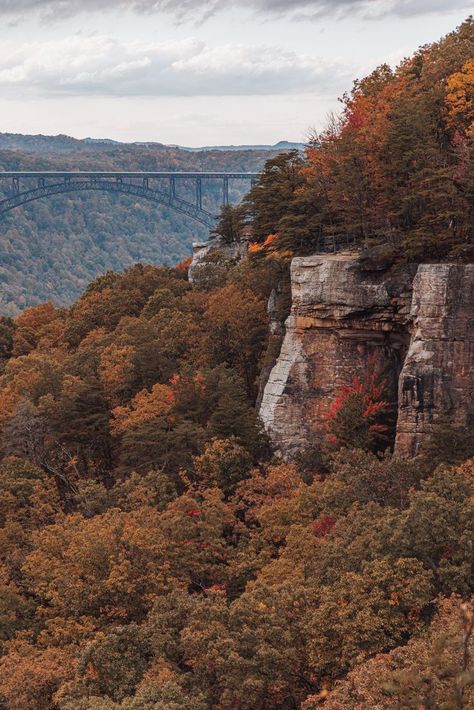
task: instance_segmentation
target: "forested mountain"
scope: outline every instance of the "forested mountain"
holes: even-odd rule
[[[105,193],[74,193],[69,195],[47,198],[14,210],[0,221],[0,314],[13,315],[26,306],[50,299],[59,305],[71,303],[92,278],[110,269],[121,270],[137,262],[174,264],[189,254],[192,241],[205,239],[208,235],[206,228],[172,210],[155,206],[143,200]],[[260,171],[271,151],[215,151],[193,152],[156,145],[148,147],[101,142],[92,144],[66,137],[8,136],[4,134],[0,143],[16,149],[0,150],[0,171],[31,170],[230,171]],[[211,188],[203,197],[210,209],[217,212],[219,208],[219,193]],[[230,198],[237,201],[242,197],[242,186],[235,184]]]
[[[70,309],[56,309],[49,304],[26,310],[15,321],[4,319],[1,325],[0,414],[0,704],[6,710],[268,710],[319,709],[324,699],[333,710],[377,708],[415,710],[422,707],[471,708],[474,701],[471,644],[474,615],[467,602],[473,590],[472,523],[474,516],[474,461],[460,463],[474,453],[474,436],[440,429],[420,459],[405,461],[374,455],[387,408],[383,383],[370,378],[340,391],[328,418],[328,442],[291,463],[274,460],[253,406],[268,339],[267,297],[285,276],[285,261],[275,257],[249,259],[202,290],[189,284],[183,270],[136,266],[119,276],[111,273],[96,280]]]
[[[99,139],[95,138],[77,139],[64,135],[53,136],[41,135],[30,135],[6,133],[0,133],[0,149],[24,151],[38,153],[63,153],[82,151],[89,152],[93,150],[107,150],[114,147],[145,148],[155,149],[160,148],[166,149],[171,148],[195,152],[210,151],[266,151],[270,150],[283,151],[294,149],[304,149],[304,144],[286,141],[281,141],[273,145],[223,145],[196,147],[191,147],[176,145],[171,146],[154,141],[139,141],[128,144],[109,139]]]
[[[338,387],[327,409],[323,436],[291,460],[277,459],[255,410],[259,390],[288,311],[288,272],[292,255],[314,251],[327,238],[351,235],[357,245],[376,244],[370,265],[366,251],[360,260],[374,276],[374,304],[380,308],[379,287],[392,297],[378,254],[390,260],[471,260],[474,23],[470,20],[440,43],[424,48],[393,73],[385,67],[356,85],[341,120],[301,156],[296,152],[272,158],[242,209],[223,210],[217,229],[223,242],[240,241],[243,227],[254,236],[247,257],[223,265],[216,253],[199,280],[191,284],[184,266],[135,265],[120,273],[107,272],[92,281],[71,307],[37,304],[14,318],[0,317],[0,710],[471,710],[474,706],[474,420],[461,430],[439,416],[414,460],[393,457],[393,393],[384,371],[366,354],[364,330],[358,330],[358,343],[365,367],[360,376]],[[94,269],[116,236],[105,224],[105,201],[70,204],[54,200],[44,207],[46,229],[62,214],[90,230],[103,226],[103,245],[84,269]],[[196,157],[177,151],[112,147],[104,152],[104,167],[187,167]],[[469,394],[473,383],[471,315],[453,284],[445,300],[456,302],[467,334],[446,337],[446,353],[463,348],[467,354],[458,380]],[[27,214],[12,224],[38,275],[53,274],[55,254],[29,239]],[[71,165],[70,155],[1,153],[1,167]],[[221,152],[198,154],[201,167],[222,169],[230,158]],[[438,340],[446,335],[429,302],[425,317]],[[237,154],[239,169],[254,169],[263,156]],[[91,153],[74,153],[74,169],[90,166]],[[114,203],[114,220],[136,217]],[[299,327],[310,331],[303,301]],[[7,250],[20,249],[10,233]],[[386,328],[376,332],[383,347]],[[358,302],[360,320],[368,315]]]

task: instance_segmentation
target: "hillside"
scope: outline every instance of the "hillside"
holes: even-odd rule
[[[470,20],[438,43],[423,48],[394,71],[383,68],[356,84],[339,122],[300,155],[298,151],[272,156],[244,204],[221,212],[215,240],[196,251],[191,267],[140,265],[98,276],[68,308],[45,302],[0,322],[0,710],[471,710],[474,706],[474,264],[472,226],[474,21]],[[106,202],[47,208],[49,223],[57,216],[98,226]],[[103,156],[107,166],[149,164],[137,147],[108,147]],[[71,156],[4,152],[0,160],[42,166],[67,164]],[[196,157],[156,147],[145,152],[153,165],[183,166]],[[197,155],[220,166],[230,158],[221,152]],[[242,170],[264,156],[237,154]],[[89,166],[90,152],[75,154],[74,167]]]
[[[468,710],[474,702],[470,653],[473,615],[467,602],[473,590],[472,541],[474,458],[474,435],[441,424],[419,459],[412,461],[379,454],[389,394],[375,369],[336,390],[327,420],[327,438],[319,448],[311,446],[291,463],[274,458],[254,408],[258,378],[267,355],[269,294],[285,280],[286,266],[276,257],[248,260],[201,288],[190,285],[183,270],[137,266],[120,275],[110,274],[93,282],[70,310],[41,305],[1,324],[0,415],[0,545],[1,579],[0,701],[6,710],[213,710],[317,709],[326,698],[329,708],[366,710],[375,697],[384,710],[442,707],[461,692],[461,709]],[[362,703],[351,704],[355,692]],[[294,387],[287,394],[299,400]]]
[[[144,201],[103,193],[85,193],[45,199],[15,210],[0,222],[0,314],[12,315],[27,306],[50,300],[59,305],[70,304],[94,277],[110,269],[121,270],[137,262],[173,264],[189,255],[192,241],[207,238],[207,229],[167,208],[158,209]],[[260,171],[271,151],[219,151],[192,152],[157,145],[148,147],[101,142],[92,144],[65,137],[9,136],[0,136],[0,170],[98,170],[167,171]],[[207,198],[212,209],[218,211],[218,195],[210,192]],[[242,195],[234,190],[231,198],[238,201]]]

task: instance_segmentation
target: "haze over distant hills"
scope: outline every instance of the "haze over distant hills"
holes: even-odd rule
[[[199,148],[193,148],[181,146],[175,146],[184,150],[196,152],[203,151],[208,151],[219,150],[223,151],[262,150],[276,151],[303,150],[305,146],[305,144],[297,142],[281,141],[273,145],[240,145],[236,146],[232,145],[218,146],[207,146]]]
[[[9,213],[0,223],[0,315],[12,315],[27,306],[51,299],[57,305],[66,305],[72,302],[92,279],[110,269],[119,271],[137,262],[157,264],[174,264],[190,254],[193,241],[206,239],[209,233],[203,226],[167,208],[159,208],[144,200],[106,193],[74,193],[37,201]],[[260,170],[268,158],[295,145],[284,142],[271,146],[183,148],[151,142],[128,144],[106,139],[77,139],[64,135],[53,136],[0,133],[0,171],[27,170],[231,171],[255,172]],[[207,185],[203,196],[204,202],[211,211],[219,211],[219,191]],[[231,200],[237,202],[241,199],[243,186],[231,184]]]
[[[273,145],[228,145],[193,147],[174,145],[168,145],[155,141],[125,143],[107,138],[91,138],[79,139],[66,135],[49,136],[40,134],[36,135],[30,135],[7,133],[0,133],[0,150],[15,150],[36,153],[64,153],[80,151],[105,150],[123,147],[132,147],[156,149],[177,149],[190,152],[213,151],[284,151],[294,149],[302,150],[305,144],[299,142],[281,141]]]

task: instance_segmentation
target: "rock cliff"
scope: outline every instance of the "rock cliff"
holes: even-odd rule
[[[248,249],[248,242],[244,240],[230,244],[227,244],[219,238],[215,238],[203,243],[199,242],[193,244],[193,259],[188,271],[188,276],[191,283],[195,283],[199,286],[214,285],[224,279],[229,269],[233,267],[246,256]]]
[[[474,265],[432,264],[420,266],[414,280],[411,320],[412,337],[399,382],[398,419],[395,453],[400,456],[407,457],[415,456],[424,437],[430,433],[433,422],[440,414],[446,415],[455,428],[464,428],[472,423],[474,415]]]
[[[440,413],[449,412],[455,425],[465,426],[472,414],[472,396],[474,392],[474,266],[442,265],[394,266],[387,270],[369,269],[355,254],[340,254],[295,258],[291,267],[292,305],[280,354],[265,386],[260,409],[261,418],[278,451],[286,458],[321,441],[324,437],[327,412],[339,388],[364,371],[370,358],[375,357],[387,373],[394,401],[398,400],[398,415],[396,453],[401,456],[415,456],[422,438],[430,432],[433,422]]]

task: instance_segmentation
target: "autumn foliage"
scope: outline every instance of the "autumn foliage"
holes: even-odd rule
[[[394,69],[387,65],[380,66],[372,74],[355,82],[352,91],[343,96],[341,114],[332,116],[326,129],[312,137],[304,157],[294,151],[269,161],[259,181],[246,200],[252,221],[257,254],[266,249],[302,254],[341,245],[353,245],[366,248],[376,244],[390,245],[395,253],[409,259],[472,258],[473,189],[474,91],[474,21],[470,17],[455,31],[436,43],[425,46]],[[268,236],[277,234],[279,238],[264,246]]]
[[[70,309],[46,304],[0,321],[0,710],[245,710],[447,708],[468,710],[474,705],[473,592],[474,447],[472,434],[455,433],[442,421],[420,458],[406,462],[390,456],[390,391],[375,361],[338,392],[327,416],[327,437],[307,457],[288,462],[275,458],[256,411],[259,382],[270,349],[267,304],[287,273],[282,253],[312,249],[322,236],[353,231],[361,241],[376,235],[439,254],[465,253],[469,214],[472,69],[472,20],[440,43],[423,49],[394,72],[385,67],[358,84],[345,103],[344,117],[302,156],[279,156],[265,171],[251,257],[202,289],[189,283],[184,269],[137,265],[120,274],[110,272],[92,282]],[[449,159],[442,160],[432,123],[425,120],[434,103],[442,113],[441,134],[449,137]]]
[[[273,460],[253,406],[267,335],[266,301],[282,272],[267,258],[234,268],[224,285],[203,292],[190,286],[181,270],[139,267],[97,280],[69,310],[41,306],[6,324],[8,334],[0,371],[1,431],[0,488],[0,703],[7,710],[147,710],[153,708],[270,710],[274,708],[317,707],[324,700],[338,707],[366,667],[374,698],[391,688],[393,698],[450,698],[454,687],[462,687],[462,708],[472,702],[470,653],[461,659],[457,650],[467,634],[454,612],[472,596],[470,532],[473,513],[473,463],[434,470],[429,461],[406,462],[372,454],[385,448],[387,397],[384,379],[375,362],[339,392],[329,413],[325,471]],[[439,660],[431,660],[438,618],[450,602],[450,636]],[[434,678],[434,687],[418,682],[416,671]],[[373,662],[384,668],[378,679]]]
[[[383,423],[383,419],[390,409],[390,404],[387,400],[387,384],[381,375],[375,361],[368,361],[364,376],[354,376],[350,385],[343,385],[336,396],[327,415],[327,440],[330,447],[335,448],[353,448],[371,450],[382,446],[383,438],[387,433],[387,426]]]

